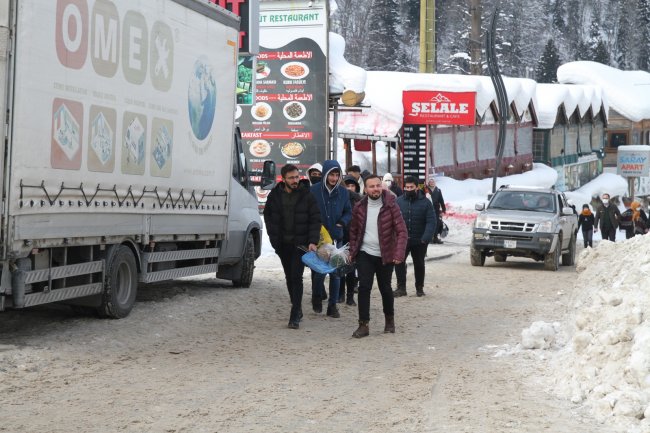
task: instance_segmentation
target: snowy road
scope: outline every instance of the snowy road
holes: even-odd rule
[[[0,431],[79,432],[482,432],[607,432],[583,413],[551,395],[536,371],[544,365],[533,351],[495,357],[500,346],[513,347],[520,339],[521,330],[535,320],[559,320],[576,277],[575,268],[563,268],[557,273],[542,271],[542,264],[526,260],[497,264],[489,258],[485,268],[471,268],[466,250],[447,259],[427,263],[426,297],[396,298],[397,333],[384,335],[378,292],[373,290],[371,337],[359,340],[349,338],[358,320],[355,309],[343,305],[341,319],[329,319],[309,311],[309,289],[304,305],[305,317],[299,331],[286,329],[289,305],[281,274],[266,257],[267,267],[258,269],[253,289],[233,289],[211,278],[141,288],[137,306],[128,318],[115,321],[76,316],[63,307],[0,314],[0,392],[5,410]],[[448,244],[439,248],[459,249]]]

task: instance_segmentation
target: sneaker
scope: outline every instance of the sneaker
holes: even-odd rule
[[[333,318],[340,318],[340,314],[339,312],[336,304],[329,304],[328,306],[326,315]]]

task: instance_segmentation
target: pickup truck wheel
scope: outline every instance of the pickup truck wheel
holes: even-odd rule
[[[137,268],[134,255],[128,247],[121,245],[115,248],[107,259],[105,274],[104,289],[102,297],[102,303],[97,312],[104,317],[117,319],[126,317],[132,309],[135,302],[137,290]]]
[[[254,270],[255,250],[254,246],[254,242],[252,234],[249,234],[247,238],[242,259],[242,269],[241,274],[239,278],[233,281],[233,286],[236,287],[249,288],[252,282]]]
[[[574,234],[571,238],[568,252],[562,255],[562,265],[565,266],[572,266],[575,264],[576,246],[576,237]]]
[[[561,238],[558,239],[555,250],[546,254],[544,261],[544,266],[546,270],[553,271],[557,271],[559,267],[560,258],[561,252]]]
[[[474,266],[483,266],[486,258],[485,253],[472,247],[470,247],[470,257],[471,265]]]
[[[504,254],[495,254],[494,257],[495,262],[506,262],[506,260],[507,256]]]

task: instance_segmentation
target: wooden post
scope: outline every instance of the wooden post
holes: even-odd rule
[[[377,174],[377,166],[376,147],[376,141],[372,140],[374,141],[371,141],[372,163],[372,169],[374,174]]]

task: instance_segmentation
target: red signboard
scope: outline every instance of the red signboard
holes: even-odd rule
[[[474,125],[476,108],[475,102],[476,96],[476,92],[457,92],[435,91],[403,91],[403,97],[404,117],[403,124],[412,124]]]

